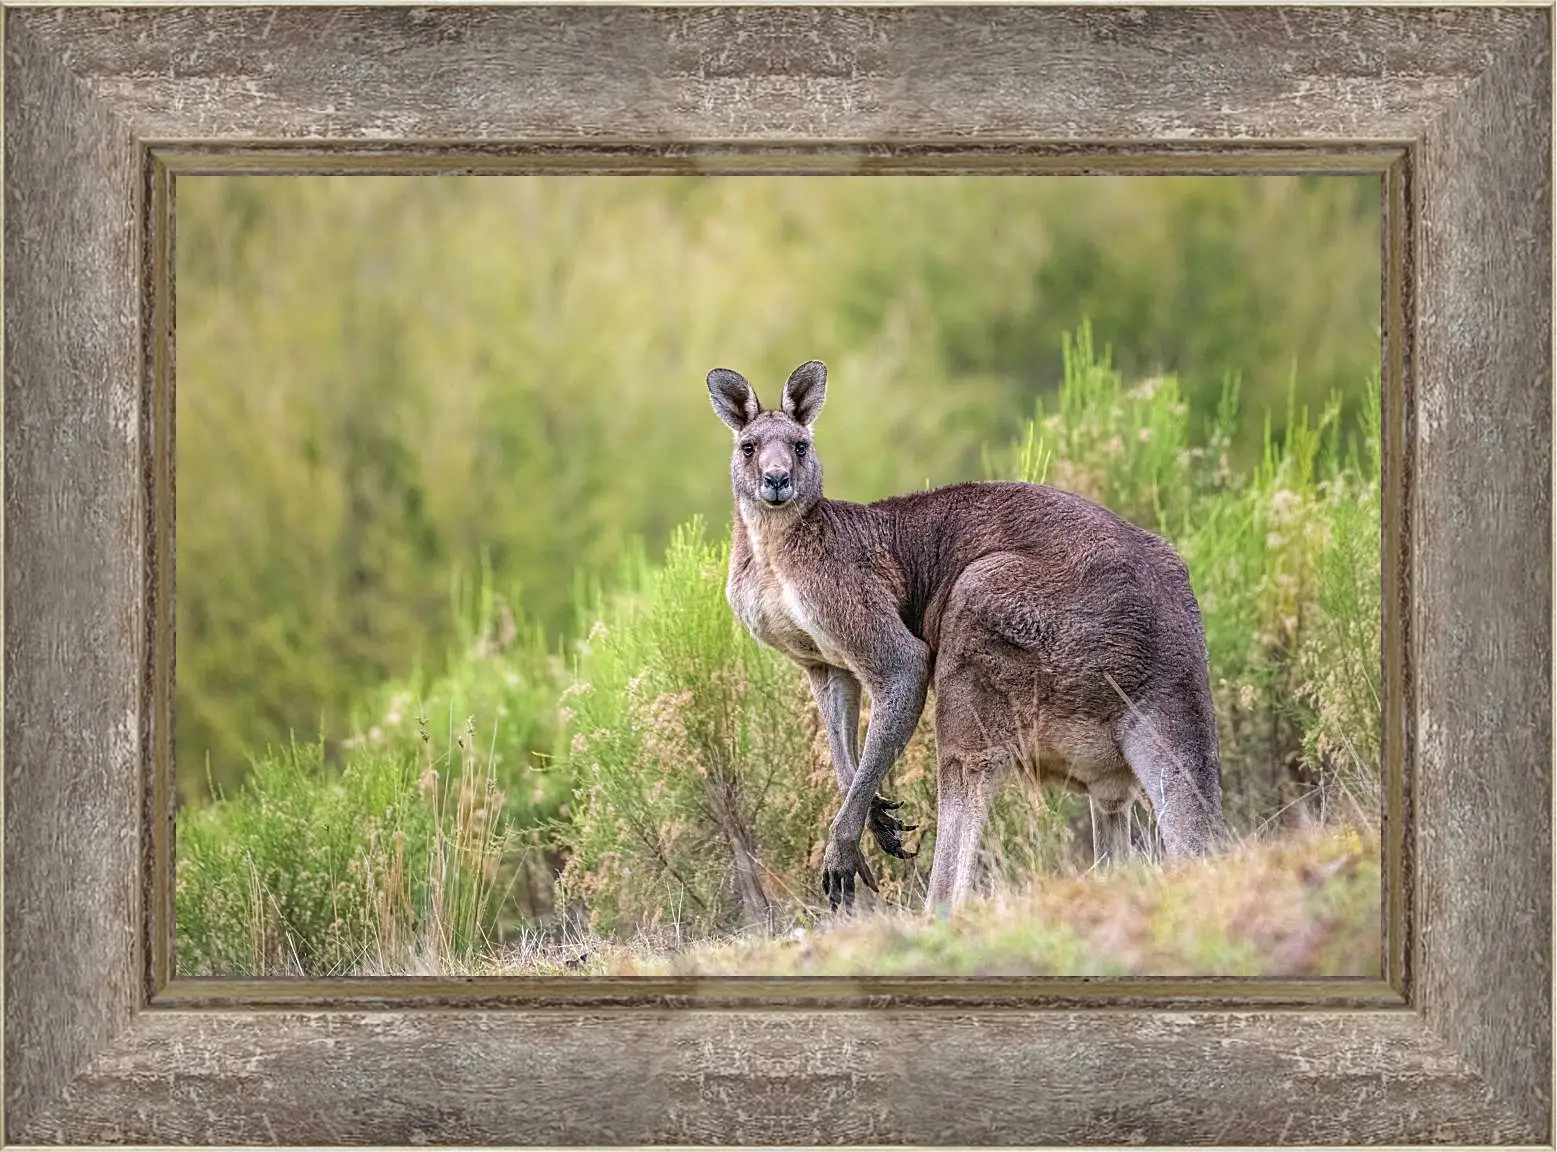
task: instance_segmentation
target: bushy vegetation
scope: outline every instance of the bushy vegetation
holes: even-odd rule
[[[592,941],[571,964],[598,963],[601,941],[636,947],[640,967],[669,963],[642,948],[686,950],[755,927],[774,933],[816,923],[824,903],[817,888],[819,856],[836,795],[823,732],[800,671],[747,637],[724,601],[726,538],[695,517],[673,530],[662,562],[633,551],[603,591],[572,592],[586,632],[560,656],[502,601],[484,592],[460,655],[441,678],[389,686],[343,747],[340,773],[322,768],[317,749],[260,758],[240,796],[180,816],[179,963],[195,970],[371,968],[409,954],[423,969],[485,969],[541,940]],[[1312,414],[1294,398],[1251,469],[1238,468],[1231,453],[1240,392],[1228,383],[1213,415],[1198,424],[1174,375],[1127,380],[1084,327],[1064,343],[1063,384],[1000,449],[983,453],[989,474],[1045,480],[1098,498],[1171,539],[1187,559],[1206,623],[1222,742],[1225,811],[1247,847],[1215,866],[1277,898],[1266,877],[1284,859],[1297,871],[1376,850],[1376,839],[1345,833],[1289,857],[1258,846],[1274,826],[1368,827],[1377,823],[1379,724],[1379,432],[1375,407],[1349,436],[1336,399]],[[1330,919],[1295,952],[1286,927],[1268,931],[1234,908],[1223,936],[1095,954],[1085,925],[1055,928],[1045,942],[958,943],[960,928],[925,937],[866,927],[861,950],[830,953],[834,966],[869,954],[903,972],[938,955],[959,971],[1011,964],[1115,972],[1216,955],[1219,971],[1293,971],[1364,972],[1377,965],[1377,867],[1344,865],[1347,889],[1321,885]],[[1015,783],[1000,796],[986,841],[989,870],[1007,893],[1086,871],[1091,859],[1086,802],[1064,796],[1030,797]],[[934,839],[934,734],[929,711],[887,786],[921,824],[918,858],[906,864],[877,857],[878,907],[907,909],[922,895]],[[1166,880],[1110,881],[1149,926],[1183,922],[1192,900]],[[436,762],[416,715],[447,716],[452,753]],[[449,895],[446,861],[462,860],[463,895]],[[816,447],[830,471],[832,435],[823,416]],[[1021,896],[1049,916],[1048,882]],[[723,444],[707,468],[723,486]],[[788,965],[775,950],[750,963]],[[392,905],[392,934],[374,917]],[[442,918],[460,908],[456,932]]]
[[[354,717],[388,681],[414,691],[451,671],[466,648],[451,601],[450,573],[487,571],[521,618],[552,650],[579,637],[574,574],[603,581],[619,571],[623,542],[634,537],[658,560],[674,528],[699,515],[715,526],[729,513],[720,466],[727,434],[710,416],[700,381],[716,363],[739,369],[770,390],[802,359],[824,358],[835,381],[826,416],[828,490],[857,501],[980,475],[986,448],[1019,439],[1038,399],[1052,400],[1062,373],[1061,336],[1090,316],[1129,381],[1176,372],[1189,420],[1151,429],[1157,445],[1125,440],[1102,474],[1135,493],[1161,468],[1166,483],[1182,474],[1168,436],[1194,443],[1233,372],[1249,411],[1272,410],[1281,437],[1288,385],[1315,412],[1334,391],[1346,397],[1337,424],[1351,431],[1373,402],[1361,384],[1378,361],[1378,182],[1373,178],[750,177],[222,178],[179,180],[177,735],[180,796],[193,803],[214,783],[232,792],[256,752],[322,738],[326,762],[341,766]],[[499,733],[511,765],[549,738],[516,727],[546,713],[514,699]],[[1229,424],[1225,450],[1236,473],[1260,465],[1261,426],[1255,421]],[[1078,427],[1067,416],[1063,436],[1096,439],[1076,468],[1097,471],[1114,434]],[[469,704],[490,725],[495,698]]]
[[[674,532],[662,566],[635,565],[624,582],[627,593],[599,620],[579,647],[576,678],[563,693],[568,744],[565,758],[578,793],[567,820],[555,832],[568,851],[561,890],[596,926],[654,928],[695,936],[743,925],[771,926],[777,900],[810,886],[808,872],[830,813],[832,770],[813,753],[820,731],[803,675],[736,629],[724,597],[727,545],[708,541],[699,520]]]
[[[270,975],[399,974],[475,958],[495,936],[498,908],[496,882],[509,845],[502,821],[505,795],[475,751],[473,724],[451,738],[448,753],[436,758],[425,720],[419,731],[420,757],[402,747],[365,747],[355,751],[339,775],[325,771],[318,745],[295,747],[257,760],[239,796],[180,814],[177,827],[176,906],[177,965],[183,975],[239,972]]]

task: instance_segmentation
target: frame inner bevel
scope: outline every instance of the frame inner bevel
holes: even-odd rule
[[[1410,144],[1403,140],[1320,145],[1298,141],[1205,144],[946,141],[699,145],[560,141],[467,142],[453,141],[250,141],[243,142],[143,141],[146,174],[143,221],[146,448],[148,658],[143,689],[147,838],[143,937],[148,1007],[152,1010],[502,1008],[739,1008],[1150,1009],[1409,1010],[1411,997],[1410,752],[1412,748],[1409,645],[1410,499]],[[1383,686],[1382,973],[1377,977],[1292,979],[1182,977],[1017,979],[776,977],[177,978],[174,968],[172,725],[174,658],[174,462],[176,176],[181,175],[518,175],[622,173],[732,175],[1380,175],[1383,436],[1382,637]]]

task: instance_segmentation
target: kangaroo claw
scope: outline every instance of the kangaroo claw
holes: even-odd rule
[[[842,907],[846,914],[852,912],[856,894],[855,881],[856,874],[873,893],[880,890],[858,843],[846,846],[835,840],[830,840],[824,854],[822,888],[829,901],[829,908],[834,911]]]
[[[873,798],[868,821],[869,828],[881,849],[888,854],[900,859],[909,859],[917,854],[904,848],[903,839],[905,834],[916,829],[918,825],[905,825],[892,811],[903,807],[903,800],[892,801],[878,795]]]

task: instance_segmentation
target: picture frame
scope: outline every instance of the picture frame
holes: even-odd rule
[[[1552,1141],[1552,15],[1549,7],[906,6],[56,7],[4,6],[4,1139],[6,1143],[1003,1144],[1543,1143]],[[172,976],[173,208],[178,176],[195,173],[558,172],[1369,172],[1381,176],[1383,217],[1384,973],[1360,980],[178,980]]]

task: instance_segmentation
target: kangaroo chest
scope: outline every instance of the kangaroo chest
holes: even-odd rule
[[[808,664],[819,661],[839,667],[850,667],[845,653],[832,635],[814,601],[815,597],[801,582],[780,572],[773,562],[770,550],[760,535],[748,527],[747,538],[751,553],[750,561],[739,571],[732,570],[728,590],[731,606],[753,637],[795,661]]]

